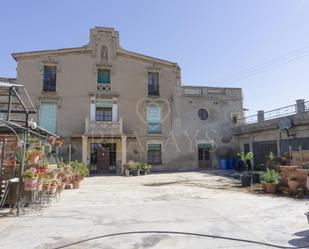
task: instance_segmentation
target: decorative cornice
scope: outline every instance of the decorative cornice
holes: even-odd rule
[[[16,61],[21,60],[36,58],[42,58],[46,59],[47,56],[61,56],[71,54],[89,54],[93,51],[87,47],[80,47],[78,48],[68,48],[51,50],[35,51],[26,52],[16,53],[12,53],[12,56]]]
[[[128,51],[122,49],[117,51],[117,55],[127,58],[132,59],[134,59],[148,63],[153,63],[157,66],[156,67],[162,66],[166,67],[167,66],[178,69],[180,69],[180,68],[177,63],[172,62],[164,60],[157,58],[139,54],[134,52]]]

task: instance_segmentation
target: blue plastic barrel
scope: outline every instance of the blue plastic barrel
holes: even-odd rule
[[[229,159],[229,168],[230,170],[234,170],[235,169],[236,159]]]
[[[228,165],[229,161],[225,159],[222,159],[220,162],[220,169],[223,170],[227,170],[228,169]]]

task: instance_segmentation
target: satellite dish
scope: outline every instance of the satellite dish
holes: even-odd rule
[[[287,130],[293,127],[292,121],[288,118],[286,118],[281,120],[280,120],[278,124],[279,128],[282,130]]]

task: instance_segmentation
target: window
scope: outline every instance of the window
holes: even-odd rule
[[[56,132],[57,112],[57,104],[55,103],[41,103],[39,111],[39,125],[43,128],[49,131],[54,133]]]
[[[161,164],[161,144],[148,144],[147,152],[148,151],[147,155],[148,159],[148,163],[153,165],[157,164]]]
[[[210,153],[211,145],[209,144],[198,144],[198,160],[201,161],[209,161],[210,159]]]
[[[246,143],[244,145],[244,153],[246,153],[250,152],[250,144]]]
[[[95,120],[98,121],[112,121],[112,108],[100,107],[96,107],[96,113]]]
[[[157,134],[161,133],[161,110],[159,106],[154,104],[153,105],[149,105],[147,108],[147,119],[148,133],[151,134]]]
[[[106,84],[107,84],[111,83],[110,76],[110,70],[104,69],[98,69],[98,76],[97,83]]]
[[[43,84],[43,92],[56,92],[56,71],[57,67],[55,66],[44,66]]]
[[[203,109],[199,109],[198,111],[198,115],[199,119],[204,121],[208,119],[209,115],[207,111],[208,110],[206,110],[202,108]]]
[[[159,73],[151,72],[149,72],[148,75],[148,95],[151,96],[159,96]]]

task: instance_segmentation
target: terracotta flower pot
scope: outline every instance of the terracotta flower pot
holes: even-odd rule
[[[265,183],[265,185],[266,193],[270,193],[272,194],[276,193],[277,189],[277,184],[269,183]]]
[[[75,189],[79,189],[80,187],[80,180],[73,180],[73,188]]]
[[[36,177],[35,179],[29,178],[24,178],[24,191],[35,191],[37,190],[37,186],[38,180]]]
[[[58,174],[56,173],[54,173],[50,175],[50,179],[56,180],[58,176]]]
[[[41,178],[37,180],[37,191],[42,191],[43,187],[43,179]]]
[[[49,194],[55,194],[57,189],[57,185],[50,185]]]
[[[47,191],[47,193],[50,189],[51,184],[50,183],[48,184],[43,184],[43,190]]]
[[[66,185],[65,181],[64,183],[63,181],[60,186],[60,190],[63,191],[65,189]]]
[[[293,194],[295,194],[297,191],[298,186],[299,188],[299,182],[294,180],[295,181],[291,180],[288,180],[288,184],[290,192]]]
[[[36,164],[38,161],[40,157],[37,155],[30,157],[30,161],[32,164]]]

